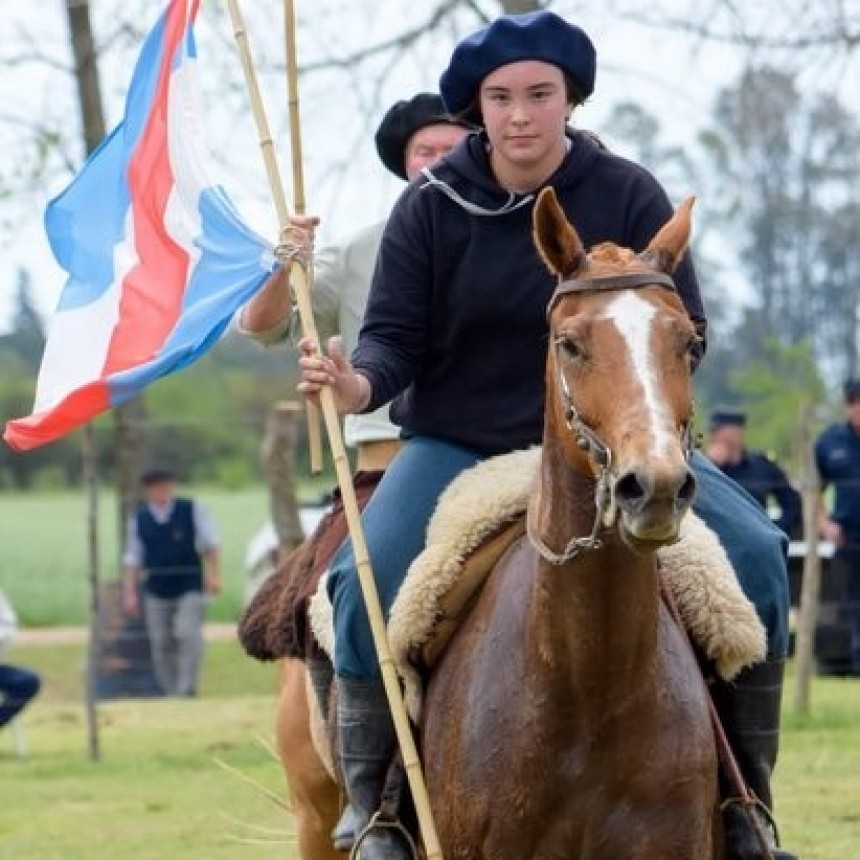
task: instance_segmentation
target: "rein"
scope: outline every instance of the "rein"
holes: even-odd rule
[[[705,684],[707,705],[719,761],[736,794],[721,803],[721,809],[732,804],[738,804],[748,817],[763,857],[769,860],[774,860],[773,853],[761,823],[754,811],[759,810],[772,829],[778,845],[779,835],[773,816],[768,808],[747,785],[729,741],[702,670],[703,683]],[[661,570],[658,558],[657,569],[660,596],[683,640],[686,644],[695,662],[702,668],[696,650],[672,592]]]
[[[543,559],[554,566],[564,565],[584,551],[601,548],[602,542],[598,535],[602,525],[609,529],[614,523],[617,511],[611,483],[612,450],[582,418],[574,403],[567,380],[562,372],[559,357],[561,343],[557,339],[554,344],[556,349],[555,374],[564,405],[565,421],[579,448],[588,453],[599,468],[595,490],[595,517],[590,534],[571,538],[561,553],[557,553],[546,545],[533,525],[530,504],[526,519],[527,537]],[[676,291],[673,279],[668,274],[652,272],[600,277],[591,279],[579,278],[560,281],[548,304],[547,319],[561,298],[570,294],[603,291],[613,291],[658,286]],[[684,426],[682,441],[687,462],[692,455],[694,441],[690,421]]]

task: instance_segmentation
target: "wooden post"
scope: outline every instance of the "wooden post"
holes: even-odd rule
[[[795,666],[796,674],[793,706],[796,713],[803,715],[809,712],[810,687],[815,665],[815,635],[819,613],[820,577],[821,567],[819,553],[818,528],[818,516],[820,492],[814,455],[814,441],[813,436],[814,418],[812,405],[807,402],[801,412],[801,440],[803,456],[802,487],[804,534],[806,552],[804,559],[802,583],[795,642]]]
[[[83,477],[87,499],[87,545],[90,593],[89,612],[89,632],[86,661],[85,708],[87,719],[88,750],[90,761],[100,761],[100,748],[98,728],[97,693],[97,680],[100,646],[99,624],[100,620],[99,603],[100,597],[99,508],[97,457],[97,447],[93,425],[89,422],[83,428],[82,459]]]
[[[297,428],[296,417],[302,410],[298,401],[279,401],[270,409],[260,453],[260,462],[269,488],[270,514],[278,538],[279,558],[283,559],[304,540],[296,496],[294,472]]]

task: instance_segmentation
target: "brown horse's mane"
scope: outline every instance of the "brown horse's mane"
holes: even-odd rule
[[[604,242],[593,246],[589,253],[589,261],[591,265],[603,264],[615,266],[621,265],[626,266],[635,260],[636,256],[635,252],[628,248],[621,247],[612,242]]]

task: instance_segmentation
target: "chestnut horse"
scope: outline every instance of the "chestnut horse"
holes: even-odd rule
[[[692,502],[696,483],[688,464],[692,415],[691,362],[698,338],[669,277],[689,243],[691,199],[685,202],[640,255],[607,242],[587,253],[549,188],[541,193],[534,212],[535,243],[560,284],[550,304],[544,439],[539,479],[529,511],[529,539],[514,545],[500,561],[432,675],[425,699],[421,740],[431,806],[447,860],[489,860],[572,857],[582,860],[707,860],[723,856],[714,745],[704,682],[691,650],[660,601],[654,551],[678,538],[680,521]],[[292,731],[308,714],[282,694],[278,723],[294,723],[290,731],[279,730],[280,750],[298,802],[300,848],[304,860],[329,858],[320,846],[334,824],[336,789],[310,748],[309,731]],[[284,679],[296,678],[300,668],[288,662]]]
[[[688,464],[692,415],[691,362],[698,339],[670,278],[690,239],[690,198],[640,255],[606,242],[587,254],[549,189],[535,203],[535,245],[560,283],[550,303],[544,438],[539,478],[529,509],[529,537],[504,556],[432,676],[426,699],[422,743],[431,803],[446,857],[459,860],[575,857],[581,860],[704,860],[721,856],[715,749],[703,679],[692,652],[661,602],[654,550],[677,539],[681,520],[692,501],[696,484]]]

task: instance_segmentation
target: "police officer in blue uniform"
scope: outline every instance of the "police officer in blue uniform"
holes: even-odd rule
[[[835,424],[824,431],[816,442],[815,455],[822,488],[832,483],[835,492],[832,511],[828,514],[822,509],[819,519],[821,535],[836,546],[834,566],[845,582],[844,607],[851,629],[851,650],[853,675],[860,677],[860,379],[853,379],[844,384],[844,398],[846,421]]]
[[[721,409],[712,413],[709,426],[707,455],[723,473],[741,486],[766,510],[770,499],[775,499],[781,512],[774,522],[790,537],[799,537],[802,525],[802,506],[800,494],[791,484],[783,470],[761,451],[747,449],[744,438],[747,416],[739,410]]]

